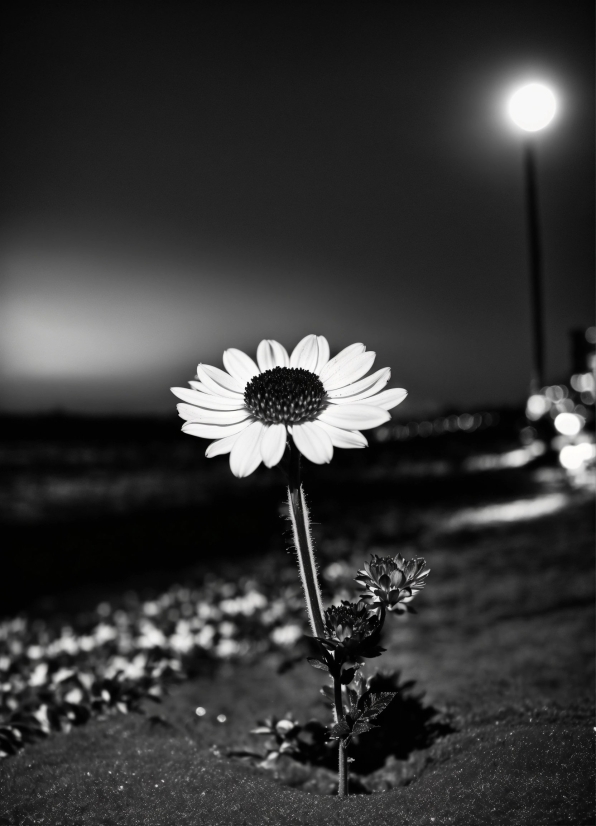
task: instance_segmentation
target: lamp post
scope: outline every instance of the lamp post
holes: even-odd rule
[[[519,88],[509,100],[508,112],[515,124],[527,133],[524,140],[523,155],[529,251],[532,334],[532,376],[530,392],[536,394],[544,384],[544,334],[543,311],[542,260],[537,192],[536,151],[533,135],[550,123],[556,111],[556,100],[551,90],[539,83],[532,83]]]

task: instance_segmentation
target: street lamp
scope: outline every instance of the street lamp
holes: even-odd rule
[[[508,109],[509,114],[514,123],[528,134],[524,141],[524,169],[530,266],[530,277],[533,341],[533,367],[530,393],[537,393],[544,384],[544,340],[542,278],[542,259],[540,241],[536,172],[535,143],[532,136],[550,123],[555,115],[557,106],[555,96],[549,88],[539,83],[530,83],[517,90],[510,99]]]
[[[554,95],[548,87],[537,83],[532,83],[522,87],[514,93],[509,102],[509,113],[513,121],[522,129],[529,132],[539,131],[551,122],[556,112],[556,100]]]

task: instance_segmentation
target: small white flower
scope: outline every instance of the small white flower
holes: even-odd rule
[[[303,629],[299,626],[295,624],[289,624],[275,628],[271,633],[270,636],[273,642],[278,645],[288,647],[294,645],[303,634]]]
[[[41,686],[46,682],[48,671],[48,665],[45,661],[37,665],[33,670],[30,676],[29,681],[29,685],[34,687]]]
[[[390,368],[384,368],[366,377],[375,359],[375,352],[368,352],[362,343],[351,344],[330,360],[329,342],[322,336],[308,335],[299,342],[290,356],[282,345],[272,340],[262,340],[257,349],[257,362],[241,351],[233,348],[223,352],[224,370],[204,364],[198,364],[197,380],[189,382],[192,388],[171,388],[173,393],[184,402],[177,406],[180,417],[186,421],[181,430],[191,435],[214,440],[206,450],[207,458],[229,453],[231,471],[238,477],[248,476],[263,462],[268,468],[278,464],[284,453],[289,434],[302,455],[317,464],[329,463],[334,447],[359,448],[368,446],[360,430],[377,427],[390,419],[389,410],[404,400],[408,392],[400,388],[384,389],[390,378]]]

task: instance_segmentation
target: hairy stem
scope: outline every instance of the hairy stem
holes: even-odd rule
[[[339,741],[339,781],[338,796],[343,797],[349,795],[348,776],[347,749],[341,739]],[[342,686],[339,673],[333,674],[334,690],[334,696],[336,720],[340,721],[343,716]]]
[[[288,477],[288,500],[290,517],[292,525],[294,542],[297,553],[299,569],[304,591],[308,616],[313,636],[321,638],[325,636],[322,598],[318,578],[308,511],[301,482],[300,469],[300,452],[290,446]],[[347,751],[340,740],[339,745],[339,796],[348,796]],[[340,678],[339,674],[333,675],[335,698],[335,710],[336,720],[340,720],[343,715],[343,709]]]
[[[290,460],[288,476],[288,501],[294,541],[297,554],[300,574],[303,586],[308,616],[313,635],[317,637],[324,637],[323,607],[321,593],[318,581],[317,570],[314,554],[314,547],[310,530],[309,514],[305,499],[300,477],[300,452],[295,448],[290,447]]]

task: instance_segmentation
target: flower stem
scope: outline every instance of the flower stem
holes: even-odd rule
[[[297,553],[300,574],[303,586],[308,616],[313,636],[321,638],[325,636],[323,607],[314,554],[314,548],[310,528],[309,513],[301,483],[300,468],[300,452],[290,446],[288,477],[288,497],[289,511],[292,524],[294,542]],[[347,751],[340,739],[339,744],[339,784],[338,795],[343,797],[348,795]],[[336,721],[343,717],[343,708],[341,682],[339,673],[333,676]]]
[[[314,556],[314,547],[310,530],[309,514],[305,499],[300,477],[300,454],[298,450],[290,446],[290,456],[288,478],[288,500],[290,516],[292,524],[294,542],[297,553],[300,574],[303,586],[308,616],[313,635],[317,637],[324,637],[324,624],[322,598],[317,575],[317,568]]]
[[[340,738],[339,743],[339,779],[338,796],[344,797],[349,795],[347,753],[347,749]],[[338,722],[343,718],[342,686],[339,674],[333,674],[334,690],[334,695],[336,719]]]

